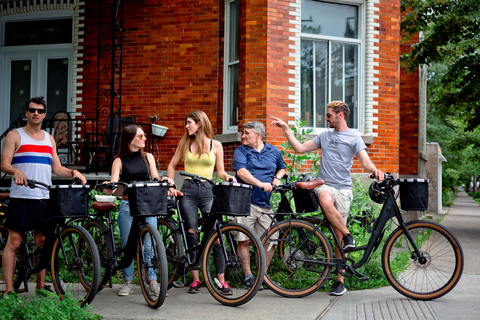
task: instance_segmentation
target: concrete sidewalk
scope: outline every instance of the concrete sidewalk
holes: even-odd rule
[[[337,320],[346,319],[437,319],[441,320],[454,319],[471,320],[480,318],[480,306],[477,295],[480,287],[480,205],[464,192],[459,192],[454,204],[442,212],[447,214],[441,223],[453,233],[462,246],[465,262],[462,278],[453,290],[441,298],[429,301],[418,301],[409,299],[399,294],[391,286],[377,289],[348,292],[333,303],[321,320],[333,319]],[[434,216],[434,222],[442,216]]]
[[[318,292],[302,299],[290,299],[281,297],[268,290],[260,291],[256,297],[246,304],[238,307],[226,307],[217,302],[208,292],[206,288],[202,288],[201,292],[195,295],[187,293],[188,288],[171,289],[163,306],[155,310],[148,307],[141,294],[140,288],[136,287],[134,293],[126,297],[117,297],[118,285],[111,289],[105,289],[98,293],[92,304],[95,313],[102,315],[106,319],[293,319],[346,319],[453,319],[458,318],[463,320],[478,319],[480,311],[477,295],[480,284],[480,206],[464,192],[460,192],[453,206],[445,211],[447,215],[442,222],[457,238],[462,246],[465,258],[465,265],[462,279],[451,292],[443,297],[432,301],[419,301],[408,299],[389,287],[358,291],[348,291],[343,297],[332,297],[326,292]],[[434,216],[435,221],[442,216]]]

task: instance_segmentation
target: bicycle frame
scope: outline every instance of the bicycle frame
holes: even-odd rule
[[[399,225],[405,233],[417,256],[422,256],[414,240],[406,226],[396,201],[396,196],[393,188],[396,184],[394,183],[389,185],[385,191],[387,196],[383,205],[380,213],[374,224],[374,228],[371,236],[367,244],[347,250],[343,250],[333,227],[327,218],[319,219],[313,231],[305,235],[302,242],[295,250],[291,252],[291,255],[295,255],[301,246],[305,244],[312,235],[323,226],[326,226],[331,233],[333,237],[335,245],[340,250],[341,258],[333,258],[333,262],[319,261],[300,259],[298,260],[305,262],[335,267],[339,270],[347,268],[362,279],[363,276],[355,270],[366,264],[369,258],[378,248],[384,236],[385,232],[384,228],[388,221],[393,218],[397,219]],[[361,260],[350,265],[346,263],[347,259],[346,254],[351,252],[364,251]],[[277,241],[287,241],[284,239],[271,239]],[[282,212],[277,214],[287,215],[290,213]],[[286,197],[285,192],[281,192],[282,197]],[[273,225],[275,222],[271,216]]]

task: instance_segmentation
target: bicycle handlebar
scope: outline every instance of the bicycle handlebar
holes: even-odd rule
[[[316,179],[318,180],[306,181],[296,181],[279,185],[272,185],[272,192],[287,191],[296,189],[300,189],[311,190],[315,188],[324,184],[326,182],[320,179]]]

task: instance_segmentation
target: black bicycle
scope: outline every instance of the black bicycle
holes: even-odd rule
[[[251,229],[241,224],[225,221],[224,216],[249,215],[251,186],[232,182],[214,183],[210,179],[182,172],[180,174],[189,177],[195,182],[207,181],[212,184],[215,197],[211,212],[207,212],[206,216],[201,219],[203,237],[198,245],[191,247],[187,244],[184,222],[178,203],[182,197],[171,197],[169,216],[158,218],[158,227],[164,241],[167,254],[169,273],[168,287],[183,287],[187,271],[202,264],[202,269],[206,287],[215,299],[224,305],[233,306],[241,305],[251,300],[256,294],[262,284],[265,272],[265,254],[259,238]],[[221,289],[221,285],[217,278],[217,273],[224,271],[225,279],[233,292],[229,295],[224,295]],[[250,243],[246,253],[238,251],[237,236]],[[248,268],[249,265],[254,280],[250,284],[245,281],[246,274],[243,267]],[[195,259],[191,257],[190,252],[198,252]],[[177,281],[182,276],[183,282]]]
[[[32,232],[26,232],[16,257],[16,263],[13,280],[14,291],[17,293],[28,292],[28,281],[31,276],[45,269],[50,266],[52,281],[56,292],[62,300],[65,295],[71,294],[82,306],[92,301],[97,293],[100,277],[100,260],[98,250],[92,237],[83,227],[69,224],[65,222],[68,217],[87,215],[86,205],[89,186],[76,185],[64,186],[50,186],[34,180],[27,180],[29,188],[42,187],[49,189],[52,206],[52,215],[44,232],[45,238],[43,247],[36,249]],[[3,256],[3,247],[6,243],[8,235],[3,223],[0,226],[1,241],[1,252]],[[5,286],[2,268],[2,278],[0,284],[0,291],[5,293]],[[2,194],[2,200],[6,201],[10,197],[6,194]]]
[[[92,206],[95,210],[95,214],[87,219],[77,219],[72,223],[80,223],[91,233],[99,250],[102,270],[99,290],[113,286],[112,278],[118,271],[130,265],[136,257],[141,290],[148,305],[153,308],[159,308],[164,302],[166,297],[168,276],[167,269],[167,261],[163,241],[157,229],[150,224],[146,223],[145,217],[160,214],[166,210],[166,192],[168,184],[151,181],[127,183],[120,182],[96,185],[96,190],[102,190],[106,188],[114,189],[118,187],[125,188],[129,194],[129,202],[130,210],[133,220],[126,245],[122,248],[119,241],[115,241],[115,220],[112,216],[112,210],[116,208],[113,195],[108,202],[94,201]],[[153,291],[148,283],[154,279],[159,285],[159,293]],[[165,199],[162,203],[162,194]]]
[[[420,220],[404,222],[396,200],[399,194],[393,187],[408,182],[394,178],[391,174],[387,173],[383,182],[374,181],[370,187],[370,195],[374,201],[383,204],[380,214],[373,224],[371,236],[367,244],[348,250],[343,250],[330,222],[325,218],[316,217],[315,224],[304,220],[292,219],[293,212],[285,215],[289,218],[278,223],[271,214],[272,222],[271,228],[262,236],[262,242],[268,241],[275,244],[272,248],[274,255],[265,278],[265,283],[273,292],[286,297],[304,297],[316,291],[325,283],[333,269],[345,276],[357,276],[363,282],[369,278],[359,273],[357,269],[363,266],[380,245],[387,227],[392,226],[387,222],[392,219],[398,227],[392,231],[385,243],[381,257],[384,274],[393,288],[403,295],[413,299],[424,300],[436,299],[450,292],[458,282],[463,272],[464,260],[462,248],[455,236],[443,226],[435,222]],[[311,190],[325,182],[319,180],[306,182],[293,182],[274,187],[276,191],[284,192],[298,189]],[[340,249],[341,258],[334,257],[330,242],[322,230],[328,230],[334,240],[335,246]],[[345,255],[355,251],[365,251],[358,263]]]

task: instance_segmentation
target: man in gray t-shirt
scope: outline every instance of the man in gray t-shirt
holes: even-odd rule
[[[325,184],[315,189],[320,205],[325,216],[333,226],[338,239],[342,239],[344,251],[355,247],[355,242],[346,225],[350,205],[353,198],[351,180],[351,169],[355,153],[364,169],[370,174],[374,175],[381,182],[384,178],[384,173],[376,168],[368,156],[364,142],[356,133],[348,128],[346,121],[349,114],[349,108],[347,104],[341,101],[332,101],[327,106],[326,120],[329,124],[330,130],[322,132],[312,140],[301,143],[297,140],[288,125],[279,118],[272,117],[272,124],[284,130],[287,139],[293,149],[298,153],[303,153],[321,149],[322,153],[318,178],[324,180]],[[346,291],[341,274],[337,274],[337,280],[332,288],[330,295],[343,295]],[[335,256],[340,257],[340,251],[335,247]]]

